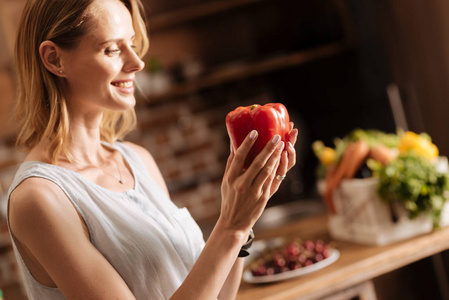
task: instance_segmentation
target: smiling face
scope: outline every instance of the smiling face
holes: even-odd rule
[[[135,73],[143,69],[144,65],[136,53],[133,46],[134,32],[131,15],[123,3],[118,0],[97,0],[87,9],[93,25],[86,35],[81,39],[79,44],[74,50],[62,50],[61,65],[65,78],[64,89],[69,110],[73,112],[81,110],[91,113],[96,113],[104,110],[119,111],[130,109],[135,105],[134,88],[133,82],[135,78]]]

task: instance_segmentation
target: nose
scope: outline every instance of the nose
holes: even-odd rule
[[[128,51],[128,54],[125,59],[126,59],[125,65],[124,66],[124,70],[127,72],[136,72],[140,71],[144,68],[145,64],[131,47],[129,47],[127,53]]]

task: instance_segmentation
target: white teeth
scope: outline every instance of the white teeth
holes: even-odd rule
[[[133,82],[129,81],[131,82],[126,82],[114,83],[114,85],[119,87],[122,88],[129,88],[133,86]]]

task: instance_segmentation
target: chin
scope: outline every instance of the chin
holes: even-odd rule
[[[123,97],[125,96],[116,97],[114,98],[113,103],[115,103],[117,111],[118,110],[126,110],[134,108],[136,104],[136,100],[134,95],[126,95],[128,96]]]
[[[132,101],[131,101],[124,103],[123,104],[120,108],[119,110],[124,111],[131,109],[133,109],[135,107],[136,103],[135,99]]]

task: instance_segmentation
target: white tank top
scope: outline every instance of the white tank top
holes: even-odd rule
[[[25,162],[19,168],[7,196],[24,180],[31,177],[40,177],[51,181],[60,187],[82,216],[89,230],[91,242],[104,256],[119,273],[138,300],[159,299],[168,299],[184,280],[202,250],[204,243],[202,232],[186,208],[178,208],[167,196],[160,187],[151,177],[137,153],[122,143],[107,145],[120,152],[131,169],[135,182],[134,188],[124,193],[115,192],[102,187],[88,180],[79,174],[70,170],[41,162]],[[14,250],[24,284],[30,300],[45,300],[66,299],[59,289],[46,287],[35,280],[24,263],[13,239]]]

